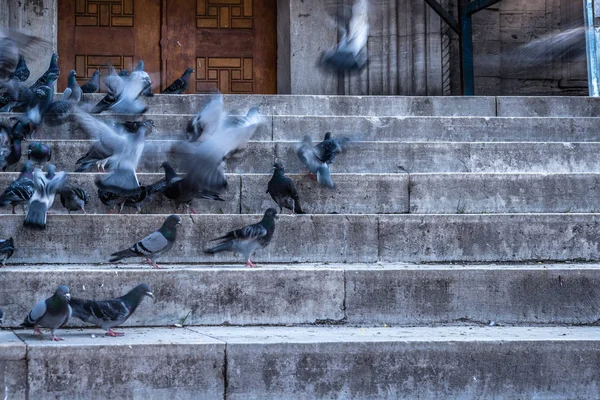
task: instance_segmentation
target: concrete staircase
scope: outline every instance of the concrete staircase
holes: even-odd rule
[[[228,164],[229,190],[225,202],[197,201],[198,215],[184,215],[176,246],[161,260],[165,270],[154,270],[134,259],[124,264],[107,264],[108,255],[156,229],[173,208],[160,198],[139,215],[110,215],[94,194],[94,173],[71,174],[69,179],[87,188],[92,196],[87,215],[67,215],[57,199],[43,233],[23,229],[23,215],[0,214],[0,238],[14,236],[18,250],[0,274],[0,306],[5,310],[5,329],[0,334],[0,393],[9,398],[182,398],[272,399],[293,398],[596,398],[600,390],[600,330],[595,326],[600,318],[600,157],[599,100],[590,98],[569,98],[269,96],[231,96],[226,96],[226,105],[240,114],[257,103],[270,122],[257,133],[246,151]],[[42,341],[17,327],[35,301],[49,296],[60,283],[68,284],[74,297],[98,298],[116,297],[142,281],[151,285],[158,302],[144,302],[127,323],[124,338],[108,338],[99,330],[72,320],[63,342]],[[233,255],[206,256],[203,252],[209,238],[257,220],[267,207],[275,205],[265,191],[274,158],[280,159],[296,183],[307,215],[280,217],[271,245],[254,256],[261,269],[249,270]],[[182,139],[185,123],[208,99],[204,96],[156,96],[148,101],[156,128],[148,139],[139,180],[156,181],[171,139]],[[293,151],[297,139],[306,133],[319,140],[327,130],[361,139],[332,165],[336,191],[321,189],[305,174]],[[46,129],[38,139],[52,144],[58,170],[74,171],[74,161],[86,152],[91,142],[74,125]],[[0,189],[16,177],[16,173],[0,174]]]

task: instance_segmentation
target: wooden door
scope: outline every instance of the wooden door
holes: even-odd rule
[[[99,67],[105,76],[107,63],[119,70],[123,68],[131,71],[140,59],[144,60],[146,71],[156,73],[151,75],[155,89],[160,88],[160,55],[159,51],[161,15],[161,0],[58,0],[58,43],[59,65],[61,72],[57,90],[62,91],[66,87],[68,70],[76,69],[79,84],[85,83]]]
[[[276,92],[276,0],[163,0],[163,25],[161,47],[163,89],[180,76],[187,67],[193,67],[195,71],[188,93],[206,93],[218,89],[223,93],[252,93],[271,94]]]

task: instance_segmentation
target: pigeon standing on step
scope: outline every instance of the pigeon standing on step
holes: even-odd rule
[[[176,80],[164,90],[161,92],[164,94],[181,94],[186,92],[189,86],[190,75],[194,72],[194,68],[187,68],[182,76]]]
[[[89,80],[88,82],[81,86],[82,93],[86,94],[89,93],[96,93],[99,89],[99,85],[100,71],[97,69]]]
[[[115,262],[124,258],[135,257],[142,257],[155,268],[160,268],[156,263],[157,258],[169,251],[173,246],[175,242],[177,233],[177,226],[181,225],[181,218],[177,215],[170,215],[165,221],[160,229],[147,236],[129,248],[112,254],[108,262]]]
[[[62,326],[68,323],[72,313],[72,310],[69,304],[70,298],[70,292],[67,286],[61,284],[57,289],[52,297],[39,301],[29,313],[21,325],[27,327],[33,327],[36,334],[43,335],[39,328],[46,328],[50,329],[53,336],[52,341],[59,341],[64,339],[56,336],[56,330]]]
[[[5,262],[12,256],[15,250],[14,243],[14,241],[12,237],[8,238],[10,239],[0,239],[0,266],[5,266]]]
[[[279,205],[281,214],[283,207],[291,210],[293,214],[303,214],[299,201],[298,193],[294,183],[289,177],[285,176],[285,170],[283,164],[280,162],[275,162],[273,175],[268,184],[267,193],[269,193],[275,202]]]
[[[22,134],[14,131],[11,128],[11,133],[9,134],[10,144],[10,150],[9,154],[5,158],[5,165],[1,168],[3,172],[13,165],[17,164],[20,160],[22,155],[22,141],[24,138]],[[0,164],[2,164],[1,160]]]
[[[357,0],[352,9],[351,17],[347,29],[345,28],[343,23],[339,23],[339,30],[342,35],[339,43],[323,53],[320,62],[323,67],[340,72],[360,71],[366,66],[367,62],[366,46],[368,39],[369,32],[368,9],[368,4],[367,0]]]
[[[20,82],[24,82],[28,79],[30,75],[30,71],[27,66],[25,59],[23,55],[21,55],[20,54],[18,63],[16,68],[12,75],[13,78]]]
[[[68,210],[69,214],[75,211],[81,211],[86,215],[85,207],[89,201],[89,196],[87,192],[83,188],[70,185],[65,185],[60,191],[60,201],[64,208]]]
[[[145,186],[141,186],[138,190],[128,196],[123,204],[123,206],[137,209],[136,210],[136,213],[140,213],[143,207],[151,203],[154,199],[157,193],[161,192],[166,184],[165,180],[161,180],[153,184]]]
[[[148,284],[142,283],[124,295],[116,299],[100,301],[88,300],[72,298],[70,302],[73,312],[73,317],[79,318],[83,321],[100,327],[106,331],[106,336],[110,336],[115,337],[124,335],[124,333],[112,331],[112,328],[123,324],[135,311],[140,304],[144,297],[148,296],[155,300],[155,298]]]
[[[34,171],[33,163],[27,161],[23,166],[19,177],[9,185],[7,189],[0,196],[0,206],[12,206],[12,214],[15,214],[15,207],[22,204],[24,209],[24,204],[29,202],[35,191],[35,187],[33,179],[33,169]]]
[[[215,254],[224,251],[232,251],[235,253],[242,253],[246,261],[245,265],[252,268],[258,267],[250,261],[252,256],[257,249],[266,247],[271,241],[275,228],[275,219],[279,218],[276,211],[273,207],[266,210],[261,222],[255,224],[246,226],[240,229],[228,232],[226,235],[212,240],[213,241],[221,240],[222,242],[214,247],[204,251],[208,254]]]
[[[35,187],[35,191],[29,203],[29,207],[24,222],[24,226],[34,229],[40,230],[45,229],[47,213],[54,201],[56,193],[62,188],[67,178],[67,174],[63,171],[55,173],[55,166],[49,163],[46,177],[40,169],[35,169],[33,175],[33,179]]]
[[[83,92],[79,86],[76,79],[77,75],[75,70],[71,70],[68,75],[68,86],[64,91],[61,100],[65,101],[69,101],[77,103],[81,101]]]
[[[28,147],[28,160],[30,160],[36,164],[45,164],[51,160],[52,153],[51,148],[47,145],[40,142],[31,142]]]
[[[58,67],[58,56],[56,53],[52,53],[51,59],[49,67],[44,73],[29,89],[34,89],[38,88],[42,86],[47,86],[51,87],[58,78],[60,74],[60,71]]]
[[[311,137],[309,135],[305,135],[303,141],[297,146],[297,155],[301,162],[302,162],[311,174],[316,174],[319,184],[331,188],[335,187],[334,183],[331,178],[329,166],[326,162],[322,161],[320,157],[320,151],[313,145]]]

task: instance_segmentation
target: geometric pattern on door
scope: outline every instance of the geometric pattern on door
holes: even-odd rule
[[[86,0],[76,0],[75,15],[75,26],[100,26],[123,27],[133,27],[133,0],[102,0],[98,1]]]
[[[253,0],[197,0],[196,7],[196,24],[197,28],[234,29],[253,29]]]
[[[254,83],[253,58],[249,57],[196,57],[196,92],[201,93],[208,93],[218,89],[223,93],[252,93]]]

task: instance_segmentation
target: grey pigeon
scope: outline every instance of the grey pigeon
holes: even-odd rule
[[[6,125],[0,123],[0,170],[5,171],[9,164],[8,158],[10,157],[12,150],[11,129]]]
[[[297,155],[298,157],[311,174],[316,174],[318,183],[329,188],[334,188],[335,186],[330,174],[329,165],[320,159],[320,151],[313,145],[311,137],[309,135],[305,135],[303,140],[297,148]]]
[[[31,142],[28,147],[28,160],[32,161],[36,164],[45,164],[51,160],[52,152],[50,147],[40,142]]]
[[[150,287],[148,284],[142,283],[124,295],[115,299],[99,301],[72,298],[70,302],[73,312],[73,317],[79,318],[83,321],[100,327],[106,331],[106,335],[114,337],[123,336],[125,333],[112,331],[112,328],[123,324],[135,311],[145,296],[155,299]]]
[[[68,323],[72,313],[72,310],[69,304],[70,298],[70,292],[68,286],[62,285],[57,288],[53,296],[44,300],[38,302],[29,313],[21,325],[27,327],[33,327],[35,332],[39,335],[43,335],[39,329],[40,327],[50,329],[53,336],[52,341],[65,340],[56,336],[56,330],[60,327]]]
[[[118,98],[121,94],[125,86],[125,82],[117,73],[115,69],[111,66],[109,66],[109,74],[104,78],[104,82],[107,94],[95,105],[91,111],[91,114],[100,113],[108,109],[113,105],[114,105]]]
[[[187,137],[190,142],[195,142],[199,139],[206,140],[212,136],[226,121],[227,117],[224,110],[223,97],[219,92],[212,99],[188,124],[186,129],[187,133]]]
[[[0,28],[0,86],[12,77],[19,65],[20,56],[27,52],[27,55],[31,55],[41,50],[42,45],[48,43],[39,38],[4,28]]]
[[[43,121],[46,125],[51,126],[56,126],[61,125],[67,122],[71,114],[72,108],[75,101],[59,100],[60,101],[53,102],[48,106],[44,112],[43,117]]]
[[[141,94],[149,84],[147,83],[142,75],[135,73],[130,76],[121,92],[117,97],[115,102],[108,107],[112,112],[120,114],[141,114],[147,111],[148,107],[140,97]]]
[[[16,79],[20,82],[24,82],[28,79],[30,75],[30,71],[27,66],[25,59],[23,55],[21,55],[20,54],[18,63],[16,68],[12,75],[12,77]]]
[[[161,192],[166,184],[165,180],[161,180],[150,185],[144,186],[140,186],[140,188],[133,193],[128,196],[123,204],[123,206],[137,209],[136,210],[136,213],[140,213],[143,207],[151,203],[154,199],[157,193]]]
[[[119,213],[121,212],[125,202],[129,196],[127,195],[122,195],[111,192],[107,190],[103,190],[99,188],[98,191],[98,197],[102,203],[110,208],[109,215],[113,213],[116,207],[119,207]]]
[[[294,183],[289,177],[285,176],[285,170],[283,164],[280,162],[275,162],[273,175],[268,184],[267,193],[269,193],[275,202],[279,205],[281,214],[283,207],[291,210],[293,214],[304,214],[299,203],[299,198],[297,190]]]
[[[15,250],[14,243],[14,241],[12,237],[8,238],[10,239],[0,239],[0,266],[5,266],[5,262],[12,256]]]
[[[275,219],[279,218],[276,211],[273,207],[266,210],[266,211],[261,221],[255,224],[246,226],[242,228],[232,231],[221,237],[212,240],[212,241],[221,240],[222,242],[214,247],[204,251],[208,254],[213,254],[225,251],[232,251],[235,253],[242,253],[246,261],[245,265],[252,268],[258,267],[251,262],[251,257],[257,249],[266,247],[271,241],[275,228]]]
[[[64,91],[61,100],[65,101],[69,101],[77,103],[81,101],[83,92],[79,86],[76,79],[77,75],[75,70],[71,70],[68,75],[68,86]]]
[[[6,156],[4,160],[5,164],[1,169],[5,172],[11,166],[16,164],[20,161],[22,154],[22,142],[24,138],[23,134],[17,132],[11,128],[9,136],[11,140],[10,147],[10,153]]]
[[[345,136],[333,138],[331,132],[325,132],[324,140],[315,146],[319,154],[319,158],[324,162],[328,164],[332,164],[335,160],[336,156],[345,150],[347,146],[351,141],[351,139]]]
[[[60,74],[60,71],[58,67],[58,56],[56,53],[52,53],[50,64],[48,68],[44,73],[29,89],[34,89],[38,88],[42,86],[47,86],[51,87],[58,78]]]
[[[80,87],[82,91],[82,93],[96,93],[99,89],[99,85],[100,71],[97,69],[93,74],[89,81]]]
[[[187,68],[182,76],[176,80],[164,90],[161,92],[164,94],[181,94],[187,91],[189,84],[190,75],[194,72],[194,68]]]
[[[115,262],[124,258],[135,257],[144,257],[149,264],[153,265],[154,268],[160,268],[156,263],[156,259],[170,250],[175,243],[177,231],[177,226],[181,225],[181,218],[177,215],[170,215],[165,221],[160,229],[147,236],[129,248],[112,254],[108,262]]]
[[[148,73],[144,71],[144,60],[139,60],[138,64],[134,70],[129,76],[129,80],[137,80],[139,79],[142,83],[142,87],[141,94],[145,96],[151,97],[153,96],[152,89],[152,82]]]
[[[55,198],[55,194],[61,189],[67,177],[66,172],[62,171],[55,174],[55,166],[49,163],[48,168],[48,172],[45,177],[41,170],[36,168],[33,173],[33,179],[35,187],[35,191],[29,202],[29,206],[26,217],[24,221],[24,226],[34,229],[45,229],[47,212],[53,204]]]
[[[73,211],[83,211],[83,214],[86,214],[85,207],[89,201],[89,196],[87,192],[83,188],[70,185],[65,185],[60,191],[60,201],[64,208],[68,210],[69,214]]]
[[[20,176],[8,186],[8,187],[0,196],[0,206],[12,205],[12,213],[15,214],[15,207],[18,205],[23,205],[29,202],[35,191],[35,187],[33,179],[33,173],[34,168],[32,162],[28,161],[23,165]]]
[[[352,9],[352,13],[347,30],[341,23],[339,27],[342,36],[338,44],[324,52],[320,61],[324,67],[338,71],[360,71],[367,65],[367,57],[365,47],[367,43],[369,33],[368,10],[368,4],[367,0],[357,0]]]

